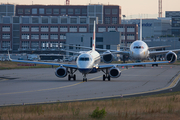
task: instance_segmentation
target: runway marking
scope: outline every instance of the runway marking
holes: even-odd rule
[[[6,81],[10,79],[0,79],[0,82]]]
[[[0,93],[0,95],[4,95],[15,94],[25,93],[36,92],[44,91],[53,90],[65,88],[74,86],[78,85],[82,83],[83,83],[85,82],[81,82],[74,84],[60,87],[45,89],[36,90],[28,91],[17,92],[5,93]],[[95,80],[94,79],[102,77],[102,75],[100,76],[89,79],[89,81],[91,80]],[[126,68],[125,70],[127,70]],[[122,69],[122,71],[123,71],[123,70]]]
[[[81,82],[74,84],[60,87],[46,89],[35,90],[29,91],[19,92],[5,93],[0,93],[0,95],[4,95],[13,94],[25,93],[34,92],[45,91],[50,90],[54,90],[64,88],[75,86],[84,82]]]
[[[124,96],[136,95],[141,94],[155,92],[168,89],[174,87],[177,83],[180,77],[180,74],[179,74],[170,85],[164,88],[159,89],[150,91],[136,93],[128,94],[115,95],[111,96],[98,97],[92,98],[81,99],[69,100],[63,100],[59,102],[66,102],[79,101],[88,100],[101,99],[110,98],[114,98]],[[61,87],[46,89],[38,90],[30,91],[20,92],[8,93],[4,93],[0,94],[0,95],[13,94],[20,93],[33,92],[46,90],[50,90],[64,88],[74,86],[85,82],[79,82],[81,83],[72,84],[74,85],[69,85]],[[26,103],[24,104],[29,104],[29,105],[33,104],[37,104],[52,103],[57,103],[57,101],[52,101],[48,102],[42,102],[30,103]],[[102,76],[100,76],[90,79],[91,80],[101,77]],[[12,105],[22,105],[20,104],[16,103],[18,104],[9,104]],[[124,69],[127,70],[129,69]]]
[[[88,81],[93,80],[97,78],[103,77],[101,76],[103,75],[97,77],[89,79],[88,80]]]
[[[83,99],[69,100],[59,101],[62,102],[67,102],[76,101],[91,100],[98,99],[113,98],[125,96],[135,95],[149,93],[160,91],[168,89],[174,87],[172,86],[176,86],[175,85],[178,81],[180,77],[180,73],[169,86],[164,88],[159,89],[150,91],[142,92],[130,94],[123,94],[119,95],[107,96],[101,97],[89,98]],[[53,104],[53,101],[52,102]]]

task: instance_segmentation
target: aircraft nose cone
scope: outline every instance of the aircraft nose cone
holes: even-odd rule
[[[134,54],[134,58],[137,59],[142,59],[143,55],[143,52],[141,51],[136,51]]]

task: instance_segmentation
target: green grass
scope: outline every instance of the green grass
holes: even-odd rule
[[[176,120],[180,118],[180,92],[173,92],[171,93],[164,94],[149,96],[145,96],[128,98],[124,98],[104,100],[88,101],[79,102],[57,103],[52,104],[30,105],[14,106],[4,107],[0,107],[0,120],[55,120],[70,120],[74,119],[79,120],[85,120],[83,119],[90,120],[98,119],[109,120],[163,120],[167,120],[171,119]],[[96,118],[91,116],[96,113]],[[98,117],[102,113],[103,117]]]
[[[36,66],[17,66],[20,64],[28,64],[26,63],[20,63],[8,61],[0,61],[0,70],[9,69],[21,69],[34,68],[49,68],[53,67],[50,65],[46,65],[36,64]],[[58,66],[53,66],[56,67]]]

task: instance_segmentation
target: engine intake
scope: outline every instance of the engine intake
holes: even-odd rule
[[[104,55],[102,57],[103,62],[106,63],[111,63],[112,62],[114,57],[112,53],[111,55],[111,52],[108,51],[103,53]],[[110,54],[107,54],[108,53]]]
[[[111,68],[109,70],[109,75],[113,78],[118,78],[121,74],[121,72],[119,68],[115,67]]]
[[[171,64],[172,63],[176,62],[177,58],[177,57],[176,53],[175,53],[171,51],[167,53],[165,57],[165,58],[168,62],[169,60]]]
[[[55,74],[56,76],[61,78],[66,77],[67,73],[67,69],[64,67],[58,67],[55,72]]]

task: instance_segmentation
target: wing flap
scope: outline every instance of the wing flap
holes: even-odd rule
[[[167,45],[169,46],[159,46],[151,47],[147,48],[150,50],[155,49],[167,48],[165,47],[171,47],[171,45]]]
[[[71,68],[77,69],[77,65],[65,64],[55,63],[51,62],[53,63],[49,62],[45,62],[33,61],[17,60],[15,60],[11,59],[12,62],[18,62],[25,63],[38,64],[50,65],[61,66]]]
[[[176,49],[174,50],[170,50],[158,51],[149,51],[149,55],[151,56],[158,55],[165,54],[171,51],[174,52],[179,52],[180,50],[180,49]]]

